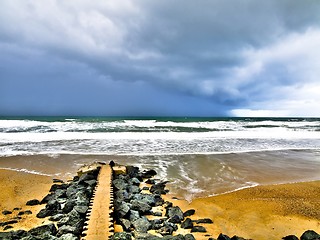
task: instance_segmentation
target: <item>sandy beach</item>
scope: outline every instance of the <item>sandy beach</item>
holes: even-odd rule
[[[194,234],[197,239],[208,239],[210,236],[216,238],[221,232],[230,236],[236,235],[251,239],[280,239],[287,235],[293,234],[299,236],[306,230],[312,229],[320,233],[320,181],[311,181],[313,182],[260,186],[241,190],[234,192],[211,197],[197,199],[189,203],[183,200],[172,200],[175,205],[179,205],[184,210],[195,209],[196,213],[191,219],[206,218],[210,218],[215,222],[212,224],[205,224],[208,233],[198,233]],[[26,206],[25,203],[31,199],[37,199],[41,200],[48,192],[52,183],[51,177],[7,170],[0,170],[0,208],[1,212],[5,210],[13,211],[13,213],[8,215],[0,215],[1,222],[17,217],[20,211],[32,210],[32,214],[28,215],[20,215],[21,219],[18,223],[13,225],[15,229],[23,229],[27,230],[44,222],[43,218],[38,220],[35,216],[42,206]],[[15,208],[22,208],[19,210],[12,210]],[[170,195],[166,198],[173,198]]]

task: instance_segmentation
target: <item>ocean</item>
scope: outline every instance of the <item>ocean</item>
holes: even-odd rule
[[[170,181],[169,185],[171,192],[188,200],[198,197],[214,195],[263,184],[272,184],[316,180],[320,180],[320,118],[171,118],[159,117],[155,118],[83,117],[20,117],[18,118],[0,118],[0,168],[9,169],[53,176],[65,179],[74,175],[78,167],[85,163],[96,161],[108,162],[112,160],[122,164],[133,164],[144,169],[154,169],[159,173],[157,178]]]

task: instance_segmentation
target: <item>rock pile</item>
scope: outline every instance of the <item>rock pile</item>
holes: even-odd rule
[[[122,226],[123,232],[118,232],[114,234],[113,238],[118,240],[123,239],[149,239],[154,240],[161,239],[192,240],[196,238],[191,234],[193,232],[206,232],[206,228],[197,224],[210,224],[214,222],[210,219],[202,219],[193,221],[188,217],[196,213],[193,209],[184,212],[177,206],[168,201],[165,201],[161,196],[169,192],[166,188],[167,182],[153,179],[157,173],[153,170],[140,172],[138,167],[128,166],[126,175],[125,173],[114,176],[113,184],[114,192],[114,205],[115,207],[114,216],[116,223]],[[178,234],[174,234],[179,228],[190,229],[190,233],[186,235]]]
[[[7,240],[19,239],[26,240],[48,239],[49,240],[75,240],[80,239],[85,220],[85,218],[93,192],[97,182],[98,168],[84,173],[80,176],[75,176],[72,181],[65,183],[61,181],[55,180],[53,185],[52,185],[48,195],[41,200],[33,199],[27,202],[26,205],[32,205],[45,204],[45,206],[37,215],[38,218],[44,218],[48,217],[51,222],[54,222],[34,228],[28,231],[21,230],[17,231],[5,232],[0,233],[0,239]],[[24,212],[24,214],[28,214],[28,212]]]

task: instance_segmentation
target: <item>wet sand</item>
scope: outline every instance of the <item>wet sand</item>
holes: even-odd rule
[[[206,233],[195,233],[196,239],[208,239],[210,236],[216,238],[221,232],[230,236],[236,235],[251,239],[280,239],[287,235],[293,234],[299,236],[306,230],[312,229],[320,233],[320,181],[311,181],[313,182],[260,186],[241,190],[232,193],[224,194],[212,197],[196,199],[190,203],[184,200],[174,200],[170,199],[175,205],[179,205],[183,210],[195,209],[196,213],[191,219],[210,218],[215,222],[212,224],[202,224],[209,231]],[[52,177],[38,175],[7,170],[0,170],[0,211],[7,210],[11,211],[15,208],[22,208],[13,212],[13,214],[4,216],[0,213],[0,221],[2,222],[13,218],[17,216],[19,211],[31,210],[33,214],[23,216],[19,223],[13,225],[15,229],[23,229],[27,230],[44,222],[43,218],[38,220],[35,216],[42,206],[26,206],[25,203],[29,200],[34,198],[41,200],[48,192],[52,183]],[[182,230],[181,231],[187,233],[188,231]],[[4,231],[1,226],[0,231]],[[171,198],[170,194],[167,198]]]

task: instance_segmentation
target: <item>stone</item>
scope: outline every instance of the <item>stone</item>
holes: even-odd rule
[[[240,237],[235,235],[235,236],[232,237],[231,240],[246,240],[244,238]]]
[[[131,178],[129,182],[129,184],[130,184],[138,186],[140,185],[140,180],[135,177],[133,178]]]
[[[152,178],[153,176],[157,175],[157,172],[154,170],[148,170],[143,172],[142,171],[141,177],[144,178]]]
[[[19,222],[16,220],[8,220],[10,221],[0,222],[0,226],[3,227],[9,225],[11,225]]]
[[[59,189],[67,189],[69,185],[67,184],[53,184],[50,189],[49,192],[54,192]]]
[[[191,234],[187,234],[183,237],[185,237],[185,240],[196,240],[194,236]]]
[[[172,226],[166,225],[162,227],[158,230],[157,229],[157,233],[161,234],[162,236],[171,235],[172,235],[172,234],[174,230],[174,228]]]
[[[140,218],[134,221],[132,224],[134,227],[136,231],[144,233],[148,233],[147,232],[151,226],[151,224],[147,218],[145,217],[141,217],[143,218]]]
[[[304,232],[300,238],[300,240],[320,240],[320,235],[314,231],[312,230],[308,230]]]
[[[138,211],[142,214],[149,213],[152,208],[152,206],[151,206],[146,203],[142,201],[136,200],[132,200],[131,203],[131,208],[134,210]]]
[[[164,182],[162,182],[152,185],[150,189],[150,192],[156,194],[165,194],[168,192],[165,189],[166,183],[169,183],[166,181]]]
[[[149,179],[144,182],[147,184],[155,184],[155,180],[153,179]]]
[[[126,169],[127,174],[132,178],[137,178],[139,175],[139,168],[137,167],[131,166],[127,166]]]
[[[207,232],[205,228],[202,226],[193,226],[193,229],[192,227],[191,232]]]
[[[81,215],[85,215],[88,209],[88,207],[86,206],[75,206],[74,209],[75,210]]]
[[[230,237],[221,233],[220,233],[217,239],[218,240],[231,240]]]
[[[64,181],[59,179],[54,179],[56,178],[52,179],[53,183],[64,183]]]
[[[60,227],[64,225],[69,225],[73,226],[77,224],[79,221],[83,221],[80,215],[76,210],[72,210],[71,212],[67,214],[67,216],[63,218],[58,221],[57,225]]]
[[[76,228],[76,227],[71,226],[67,225],[62,225],[64,226],[59,227],[58,231],[56,235],[58,237],[59,237],[65,234],[69,233],[76,234],[78,232]]]
[[[137,186],[133,185],[129,185],[128,190],[129,193],[136,194],[140,192],[142,190]]]
[[[123,228],[124,231],[130,231],[131,223],[128,219],[122,219],[124,218],[120,219],[120,223]]]
[[[50,224],[39,226],[30,230],[29,231],[29,232],[31,235],[40,236],[45,234],[56,235],[57,231],[57,229],[53,223]]]
[[[124,232],[118,232],[114,234],[112,238],[112,240],[131,240],[132,238],[131,234]]]
[[[64,217],[66,216],[63,214],[57,214],[52,216],[48,219],[51,221],[58,221]]]
[[[4,227],[4,231],[8,230],[14,228],[12,227],[14,226],[8,225]]]
[[[40,201],[36,199],[32,199],[32,200],[27,201],[26,205],[30,206],[39,205],[40,203]]]
[[[174,219],[175,223],[179,223],[180,222],[184,219],[182,210],[177,206],[173,206],[175,207],[171,207],[167,208],[165,216],[166,215],[170,219]]]
[[[78,240],[79,238],[73,234],[71,233],[66,233],[68,234],[64,234],[59,237],[58,240]]]
[[[140,218],[140,216],[139,212],[131,209],[129,215],[129,219],[130,221],[134,221]]]
[[[54,213],[53,211],[46,209],[41,209],[37,215],[35,216],[38,218],[44,218],[48,216],[52,216]]]
[[[148,191],[150,188],[146,186],[141,189],[144,191]]]
[[[73,209],[76,204],[76,200],[67,200],[62,210],[64,213],[68,213],[73,210]]]
[[[3,211],[2,212],[3,215],[7,215],[12,214],[12,211],[5,210]]]
[[[20,211],[18,214],[18,216],[25,215],[29,215],[33,213],[29,210],[25,210],[27,211]]]
[[[50,193],[44,197],[40,202],[40,204],[44,204],[49,202],[50,200],[54,200],[55,198],[55,197],[54,193]]]
[[[190,218],[186,218],[181,224],[181,228],[188,229],[192,229],[193,227],[193,223],[191,219]]]
[[[194,221],[198,224],[204,224],[202,223],[207,224],[212,224],[213,222],[211,219],[207,218],[202,218],[204,219],[199,219]]]
[[[113,185],[116,190],[123,190],[127,189],[128,184],[122,179],[116,179],[112,181]]]
[[[133,199],[136,200],[143,202],[151,206],[155,206],[156,202],[156,199],[154,195],[150,194],[135,194],[134,196],[133,194]]]
[[[116,209],[115,207],[116,212],[115,213],[117,217],[118,215],[118,218],[122,218],[124,217],[129,213],[130,209],[130,205],[128,203],[124,202],[123,202],[119,204],[116,204]]]
[[[289,235],[282,238],[284,240],[299,240],[299,238],[294,235]]]
[[[195,214],[195,210],[193,209],[189,209],[191,210],[188,210],[185,212],[183,214],[184,217],[188,217],[194,215]]]

